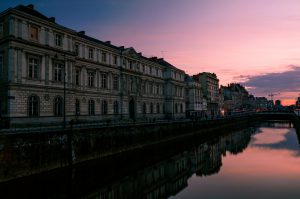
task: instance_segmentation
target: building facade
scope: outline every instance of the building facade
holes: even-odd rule
[[[207,112],[208,116],[213,117],[217,116],[219,113],[220,112],[219,108],[219,79],[218,79],[216,74],[215,73],[203,72],[198,74],[193,76],[193,77],[196,81],[200,82],[202,89],[203,97],[207,99]]]
[[[0,110],[1,121],[10,124],[31,124],[68,122],[73,119],[84,121],[133,120],[180,118],[185,117],[184,77],[185,73],[162,59],[144,57],[141,53],[137,53],[133,48],[129,48],[114,46],[108,41],[104,42],[87,36],[84,31],[78,32],[57,24],[54,17],[48,18],[34,9],[33,5],[25,6],[21,5],[5,10],[0,15]]]

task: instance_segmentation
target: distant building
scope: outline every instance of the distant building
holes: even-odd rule
[[[201,84],[197,81],[194,80],[191,76],[187,75],[185,76],[186,88],[186,105],[187,117],[190,118],[195,118],[193,119],[204,117],[206,113],[207,109],[207,104],[206,99],[203,98],[201,88]]]
[[[208,115],[213,117],[218,115],[219,113],[219,79],[218,79],[216,74],[215,73],[203,72],[196,75],[193,75],[193,77],[196,81],[200,82],[202,88],[202,92],[205,99],[207,99],[207,111]]]

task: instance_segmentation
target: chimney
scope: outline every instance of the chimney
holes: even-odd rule
[[[111,44],[111,41],[107,41],[104,43]]]
[[[55,23],[55,17],[50,17],[49,20],[54,23]]]
[[[84,35],[85,35],[85,31],[80,31],[77,33]]]
[[[34,9],[34,5],[32,4],[30,4],[26,6],[29,7],[27,8]]]
[[[120,47],[123,51],[124,47],[124,46],[120,46]]]

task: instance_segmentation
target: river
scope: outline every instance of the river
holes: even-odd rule
[[[113,160],[107,160],[61,171],[48,173],[32,177],[26,177],[16,181],[0,184],[1,198],[14,198],[18,197],[27,198],[93,198],[102,199],[125,198],[131,199],[136,198],[185,198],[189,199],[198,198],[213,199],[226,198],[299,198],[300,190],[300,154],[298,137],[295,130],[290,123],[278,122],[268,122],[261,125],[203,140],[193,141],[190,147],[183,147],[179,145],[175,148],[159,149],[154,153],[148,151],[127,157],[121,156]]]

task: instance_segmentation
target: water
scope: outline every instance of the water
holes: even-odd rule
[[[252,136],[247,148],[240,153],[236,154],[227,150],[222,157],[222,166],[220,170],[217,174],[206,177],[201,177],[194,173],[187,181],[188,186],[174,197],[171,198],[233,198],[295,198],[299,198],[300,190],[299,191],[300,179],[300,157],[299,142],[294,128],[289,128],[288,124],[276,124],[258,128]]]
[[[138,198],[186,198],[190,199],[197,198],[213,199],[226,198],[286,198],[290,199],[299,198],[300,190],[300,154],[298,137],[294,128],[288,123],[265,123],[258,127],[252,127],[236,132],[204,140],[192,140],[187,143],[155,148],[155,150],[138,152],[126,156],[121,155],[115,159],[102,161],[56,172],[52,172],[0,185],[1,197],[8,198],[93,198],[102,199],[125,198],[131,199]]]

